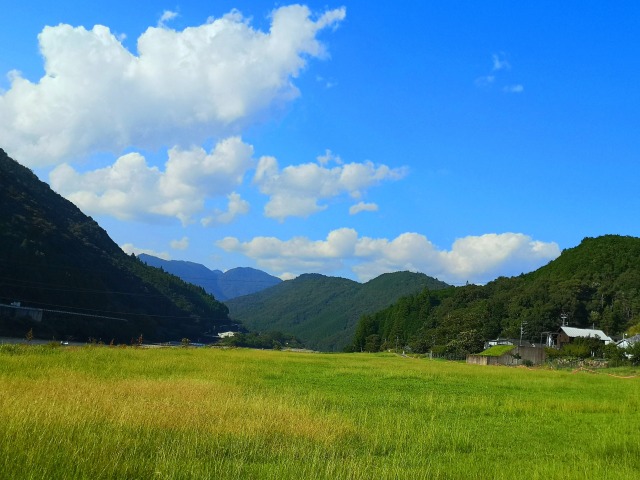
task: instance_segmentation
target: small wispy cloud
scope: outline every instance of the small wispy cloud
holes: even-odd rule
[[[228,202],[228,206],[226,211],[222,211],[216,210],[213,215],[206,217],[201,220],[201,224],[206,227],[222,224],[229,224],[238,216],[247,214],[250,209],[250,204],[246,201],[236,192],[233,192],[227,196]]]
[[[188,248],[189,244],[189,238],[185,236],[182,239],[178,240],[172,240],[170,243],[170,247],[175,250],[185,250]]]
[[[350,215],[355,215],[362,212],[373,212],[378,211],[379,208],[377,204],[371,203],[360,202],[350,207],[349,212]]]
[[[170,255],[166,252],[158,252],[151,249],[147,249],[141,248],[135,246],[131,243],[126,243],[120,247],[125,253],[129,255],[133,254],[137,256],[141,254],[145,254],[153,256],[160,258],[164,260],[171,260]]]
[[[168,10],[165,10],[161,16],[157,24],[158,28],[164,28],[166,27],[166,23],[176,18],[179,14],[176,12]]]
[[[523,85],[519,84],[514,84],[516,85],[510,85],[503,87],[503,91],[507,93],[521,93],[525,90],[524,89]]]
[[[330,149],[326,149],[324,154],[320,155],[316,157],[317,160],[320,165],[325,166],[332,162],[336,163],[337,165],[341,165],[344,163],[339,155],[333,153]]]
[[[476,79],[475,83],[477,87],[487,87],[493,84],[495,80],[495,76],[493,75],[486,75],[488,76],[483,76]]]
[[[323,84],[326,89],[329,89],[334,87],[337,86],[337,82],[325,79],[324,77],[320,76],[316,76],[316,78],[317,82]]]
[[[505,54],[501,52],[492,54],[492,66],[491,71],[487,74],[479,77],[475,79],[474,83],[477,88],[483,88],[487,89],[495,85],[499,88],[499,84],[503,84],[501,90],[505,93],[522,93],[524,90],[524,86],[518,83],[505,85],[502,77],[510,74],[504,73],[512,68],[511,64],[507,59]]]
[[[493,71],[507,70],[511,68],[511,66],[509,62],[504,58],[504,54],[494,54],[492,55],[493,65]]]

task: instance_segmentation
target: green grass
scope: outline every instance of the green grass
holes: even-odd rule
[[[488,478],[571,479],[594,478],[636,479],[640,466],[640,377],[622,378],[596,373],[501,367],[485,367],[380,354],[309,354],[253,350],[94,348],[0,348],[0,478],[108,478],[403,479]]]
[[[498,357],[513,350],[516,347],[513,345],[494,345],[479,354],[479,355],[483,356]]]

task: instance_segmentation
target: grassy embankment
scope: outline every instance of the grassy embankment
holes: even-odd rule
[[[483,366],[405,358],[387,354],[305,354],[270,351],[183,349],[57,348],[0,346],[0,478],[273,478],[381,479],[388,478],[596,478],[635,479],[640,471],[640,377],[626,379],[600,374]]]

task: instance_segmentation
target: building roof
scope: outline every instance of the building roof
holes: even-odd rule
[[[640,342],[640,334],[638,334],[633,336],[624,338],[617,342],[617,346],[623,343],[627,343],[629,345],[633,345],[638,342]]]
[[[613,340],[608,336],[601,330],[591,329],[584,329],[565,326],[559,328],[568,336],[572,338],[582,337],[589,338],[587,337],[597,338],[600,340],[607,342],[611,342]]]

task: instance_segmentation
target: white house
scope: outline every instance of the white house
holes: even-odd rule
[[[638,342],[640,342],[640,334],[631,337],[625,338],[624,338],[616,343],[617,347],[625,349],[633,345]]]

